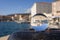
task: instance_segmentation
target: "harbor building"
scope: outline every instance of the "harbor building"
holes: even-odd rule
[[[30,19],[31,15],[30,13],[18,13],[9,15],[7,16],[10,16],[13,21],[24,22],[30,22],[31,18]]]
[[[54,24],[56,28],[60,28],[60,0],[54,0],[56,1],[52,2],[52,16],[53,26]],[[50,26],[51,26],[51,25],[50,24]]]
[[[48,13],[46,14],[52,13],[52,3],[44,2],[37,2],[35,3],[34,3],[31,9],[31,14],[32,16],[38,13]]]
[[[56,1],[52,2],[52,15],[54,16],[54,20],[57,20],[55,21],[60,22],[60,0],[54,0]]]
[[[52,10],[53,16],[60,16],[60,0],[54,0],[56,1],[52,2]]]
[[[11,17],[7,16],[2,15],[4,16],[2,16],[1,14],[0,18],[0,22],[7,21],[12,21]]]
[[[5,15],[0,15],[0,22],[3,21],[1,22],[6,21],[11,21],[22,22],[30,22],[31,20],[31,13],[15,13],[17,14],[13,14]]]

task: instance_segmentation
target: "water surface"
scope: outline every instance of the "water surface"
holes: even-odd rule
[[[8,35],[16,31],[17,31],[29,28],[30,26],[30,24],[26,23],[24,23],[20,24],[22,23],[10,22],[0,22],[0,37],[3,36]]]

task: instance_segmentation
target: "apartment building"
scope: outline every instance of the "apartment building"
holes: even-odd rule
[[[55,0],[57,1],[52,2],[52,10],[53,16],[60,16],[60,0]]]
[[[7,21],[12,21],[11,17],[2,15],[0,17],[0,22]]]
[[[34,3],[34,4],[31,9],[31,14],[32,16],[38,13],[48,13],[46,14],[52,13],[52,3],[44,2],[38,2]]]
[[[27,21],[25,22],[29,21],[30,23],[31,18],[29,17],[31,17],[30,13],[18,13],[9,15],[7,16],[10,16],[13,21]]]
[[[53,20],[53,24],[56,26],[56,28],[60,28],[60,0],[55,0],[54,2],[52,2],[52,20]],[[55,28],[55,27],[54,27]]]

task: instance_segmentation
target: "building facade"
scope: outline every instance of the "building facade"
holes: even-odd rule
[[[5,15],[1,16],[0,17],[0,22],[6,21],[9,22],[7,21],[12,21],[11,17],[7,16],[3,16]]]
[[[52,10],[53,16],[60,16],[60,0],[55,0],[57,1],[52,2]]]
[[[36,4],[35,2],[31,9],[31,14],[32,16],[38,13],[52,13],[52,3],[44,2],[37,2]]]
[[[56,1],[52,2],[52,15],[53,19],[52,17],[53,23],[56,27],[56,28],[60,28],[60,0],[54,0]],[[54,26],[54,28],[55,28],[55,27]]]
[[[30,23],[31,17],[30,19],[31,15],[30,13],[20,13],[18,14],[12,14],[7,16],[10,16],[13,21],[21,21],[28,22],[29,21]]]

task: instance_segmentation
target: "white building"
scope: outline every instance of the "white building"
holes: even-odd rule
[[[52,2],[52,14],[54,18],[53,19],[54,22],[53,23],[56,26],[56,28],[58,27],[58,28],[60,28],[60,0],[55,0],[54,2]],[[57,26],[56,25],[57,25]],[[51,26],[50,27],[51,27]],[[54,28],[55,28],[55,27]]]
[[[52,4],[53,3],[41,2],[37,2],[36,4],[35,2],[31,9],[31,14],[32,16],[38,13],[52,13],[52,6],[51,8]]]
[[[57,1],[52,2],[52,10],[53,16],[60,16],[60,0],[55,0]]]

